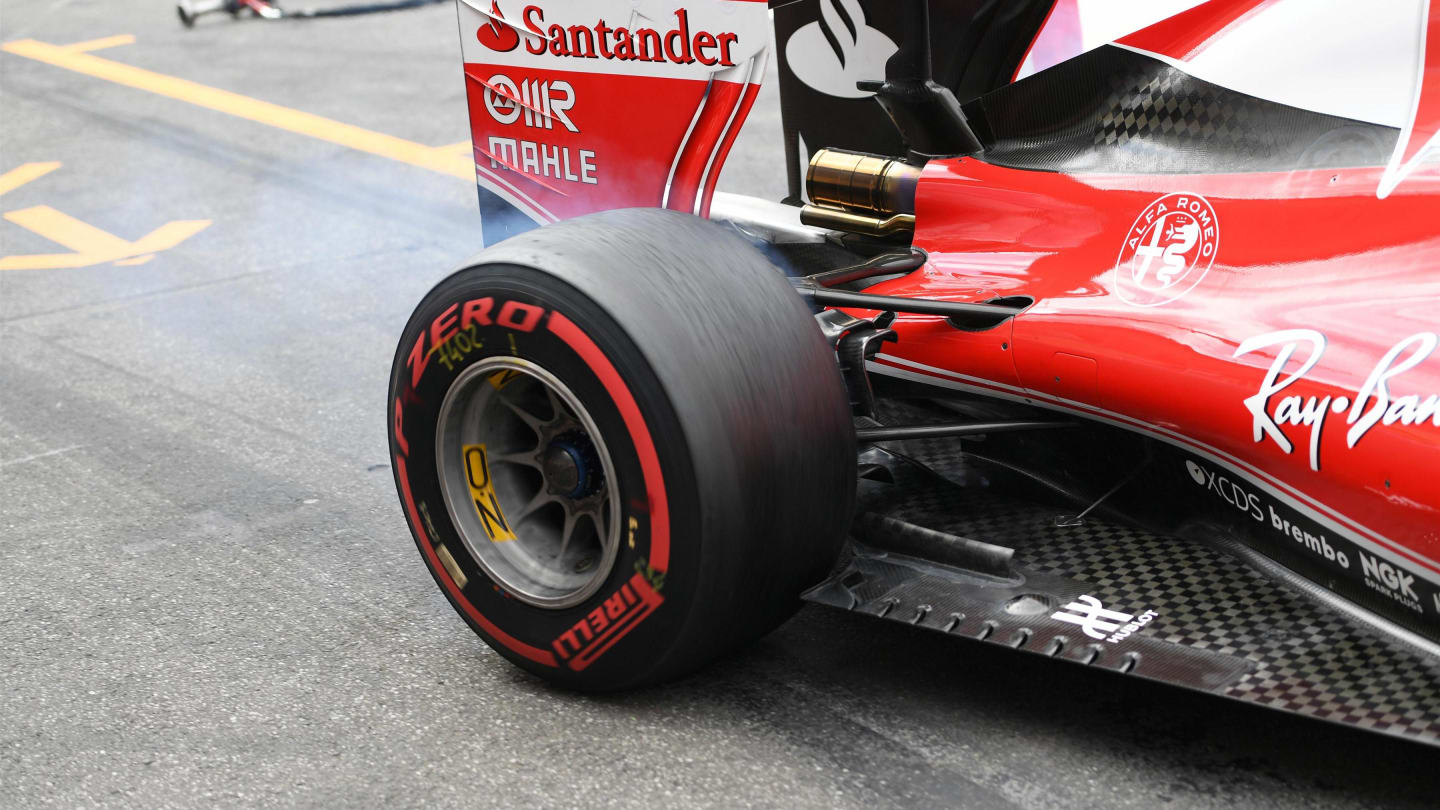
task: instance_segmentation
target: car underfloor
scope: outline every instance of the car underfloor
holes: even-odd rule
[[[1142,529],[1108,500],[1150,465],[1148,454],[1115,466],[1115,486],[1088,498],[986,449],[987,439],[925,438],[878,442],[862,449],[858,512],[853,539],[831,578],[804,594],[808,601],[970,640],[1170,684],[1422,742],[1440,745],[1440,659],[1346,613],[1344,603],[1232,538],[1217,526],[1191,522],[1172,534]],[[915,400],[882,401],[881,409],[891,420],[931,424],[942,410]],[[1101,606],[1111,611],[1098,623],[1079,623]]]

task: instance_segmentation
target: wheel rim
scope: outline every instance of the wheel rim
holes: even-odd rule
[[[452,383],[440,410],[436,452],[437,464],[445,506],[467,549],[487,575],[517,599],[542,608],[561,609],[580,604],[595,593],[611,572],[619,547],[618,495],[612,461],[593,419],[570,388],[538,364],[514,357],[491,357],[470,366]]]

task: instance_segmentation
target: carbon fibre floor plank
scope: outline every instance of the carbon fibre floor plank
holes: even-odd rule
[[[1017,498],[973,473],[947,442],[940,450],[911,443],[903,448],[946,476],[901,472],[898,483],[863,482],[861,508],[957,535],[1015,549],[1013,578],[975,576],[859,545],[841,571],[806,595],[807,599],[940,631],[1198,689],[1261,705],[1440,746],[1440,659],[1387,636],[1258,571],[1213,544],[1164,536],[1088,516],[1077,524],[1065,519],[1065,509]],[[1080,620],[1093,616],[1090,600],[1115,614],[1091,623],[1089,636]]]

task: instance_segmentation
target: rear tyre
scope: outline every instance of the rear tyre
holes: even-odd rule
[[[527,232],[491,249],[434,288],[415,310],[397,350],[390,385],[390,440],[397,487],[417,546],[443,591],[474,631],[509,660],[553,682],[585,690],[615,690],[677,677],[767,632],[794,612],[800,591],[823,578],[836,557],[851,515],[855,485],[855,446],[848,399],[836,363],[807,309],[780,273],[749,244],[716,224],[675,212],[648,209],[607,212]]]

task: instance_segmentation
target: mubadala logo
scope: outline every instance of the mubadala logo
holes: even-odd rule
[[[820,0],[821,19],[802,27],[792,35],[785,48],[785,58],[791,69],[804,84],[821,93],[842,98],[867,98],[874,94],[856,89],[857,81],[884,79],[886,62],[899,48],[886,34],[866,25],[865,13],[858,0]]]
[[[1117,643],[1124,640],[1157,617],[1159,613],[1150,609],[1137,616],[1133,614],[1108,609],[1096,598],[1087,594],[1079,597],[1051,616],[1052,619],[1078,625],[1087,636],[1110,643]]]

